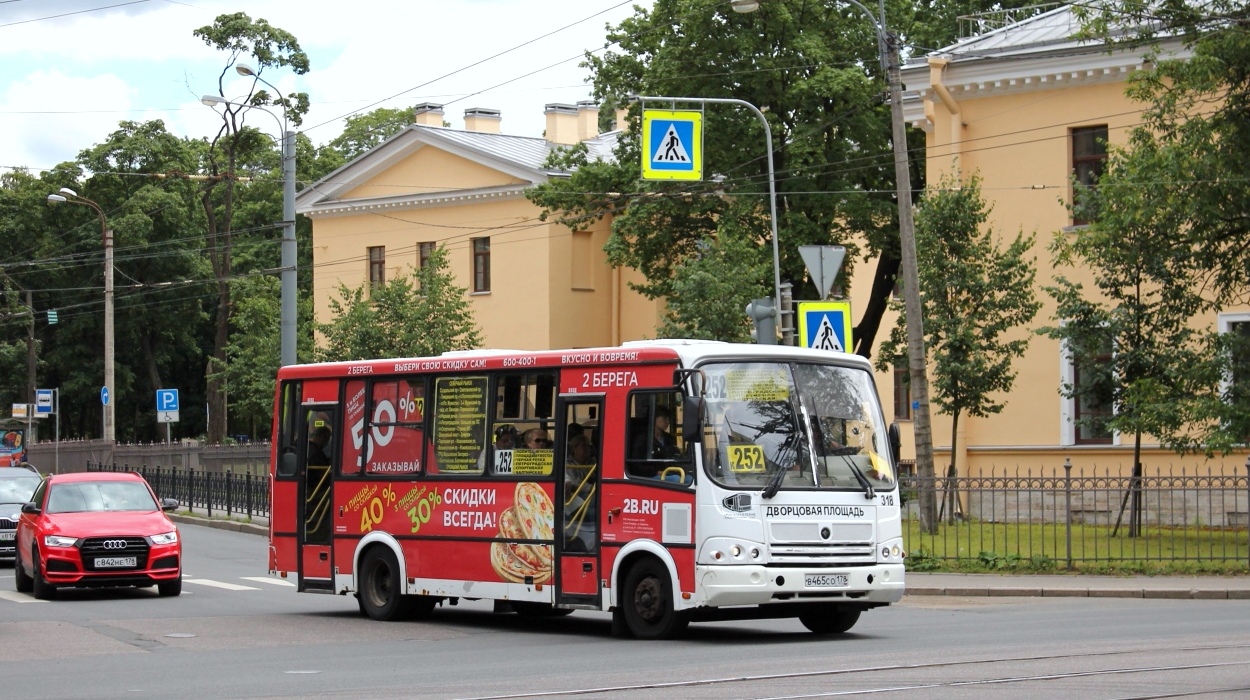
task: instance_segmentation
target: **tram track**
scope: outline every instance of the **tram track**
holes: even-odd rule
[[[461,697],[456,700],[517,700],[532,698],[610,696],[641,692],[677,693],[681,690],[722,686],[730,691],[718,696],[723,698],[738,697],[751,700],[800,700],[926,691],[1033,682],[1044,682],[1123,675],[1192,671],[1250,665],[1250,660],[1202,663],[1129,666],[1091,670],[960,679],[955,680],[893,684],[858,688],[848,688],[810,693],[732,695],[731,687],[751,684],[793,681],[808,681],[824,677],[845,679],[872,674],[961,669],[1019,663],[1041,663],[1163,653],[1207,653],[1250,648],[1250,644],[1229,644],[1180,647],[1171,649],[1130,649],[1091,653],[1035,655],[908,664],[897,664],[798,672],[718,677],[672,681]],[[1165,698],[1199,697],[1229,693],[1250,692],[1250,684],[1221,688],[1196,689],[1183,692],[1170,691],[1157,694],[1116,696],[1113,700],[1161,700]]]

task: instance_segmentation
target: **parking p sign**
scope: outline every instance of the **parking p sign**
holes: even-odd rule
[[[177,389],[162,389],[156,391],[156,408],[158,416],[158,422],[163,423],[179,422],[179,397]]]

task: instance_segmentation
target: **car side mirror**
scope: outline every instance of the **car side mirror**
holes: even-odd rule
[[[34,502],[27,502],[21,506],[21,512],[25,514],[38,515],[41,513],[41,508]]]
[[[161,500],[161,506],[163,511],[172,511],[180,507],[180,502],[178,499],[170,498],[165,498]]]

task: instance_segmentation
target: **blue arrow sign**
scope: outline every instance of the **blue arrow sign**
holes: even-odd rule
[[[106,406],[109,404],[110,396],[109,390],[107,386],[101,388],[100,395],[102,405]]]
[[[177,389],[162,389],[156,391],[156,411],[179,411],[179,395]]]

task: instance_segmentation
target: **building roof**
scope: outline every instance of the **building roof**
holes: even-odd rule
[[[1108,82],[1123,82],[1131,73],[1148,67],[1147,55],[1154,53],[1172,58],[1184,58],[1190,54],[1178,38],[1162,38],[1157,46],[1144,46],[1109,52],[1101,40],[1076,39],[1081,24],[1072,6],[1063,6],[955,43],[926,55],[908,60],[901,70],[904,93],[904,110],[907,121],[926,129],[930,126],[923,112],[923,99],[933,99],[935,79],[941,83],[955,101],[1019,92],[1039,91]]]
[[[552,152],[569,146],[537,138],[412,124],[380,145],[370,150],[304,189],[296,197],[296,212],[312,216],[359,211],[378,207],[425,206],[469,199],[510,198],[522,196],[525,189],[544,182],[551,176],[568,175],[566,171],[547,169],[545,163]],[[356,198],[341,201],[340,197],[424,147],[433,147],[499,171],[526,183],[522,185]],[[584,142],[592,159],[611,160],[620,132],[614,131],[601,134]]]

